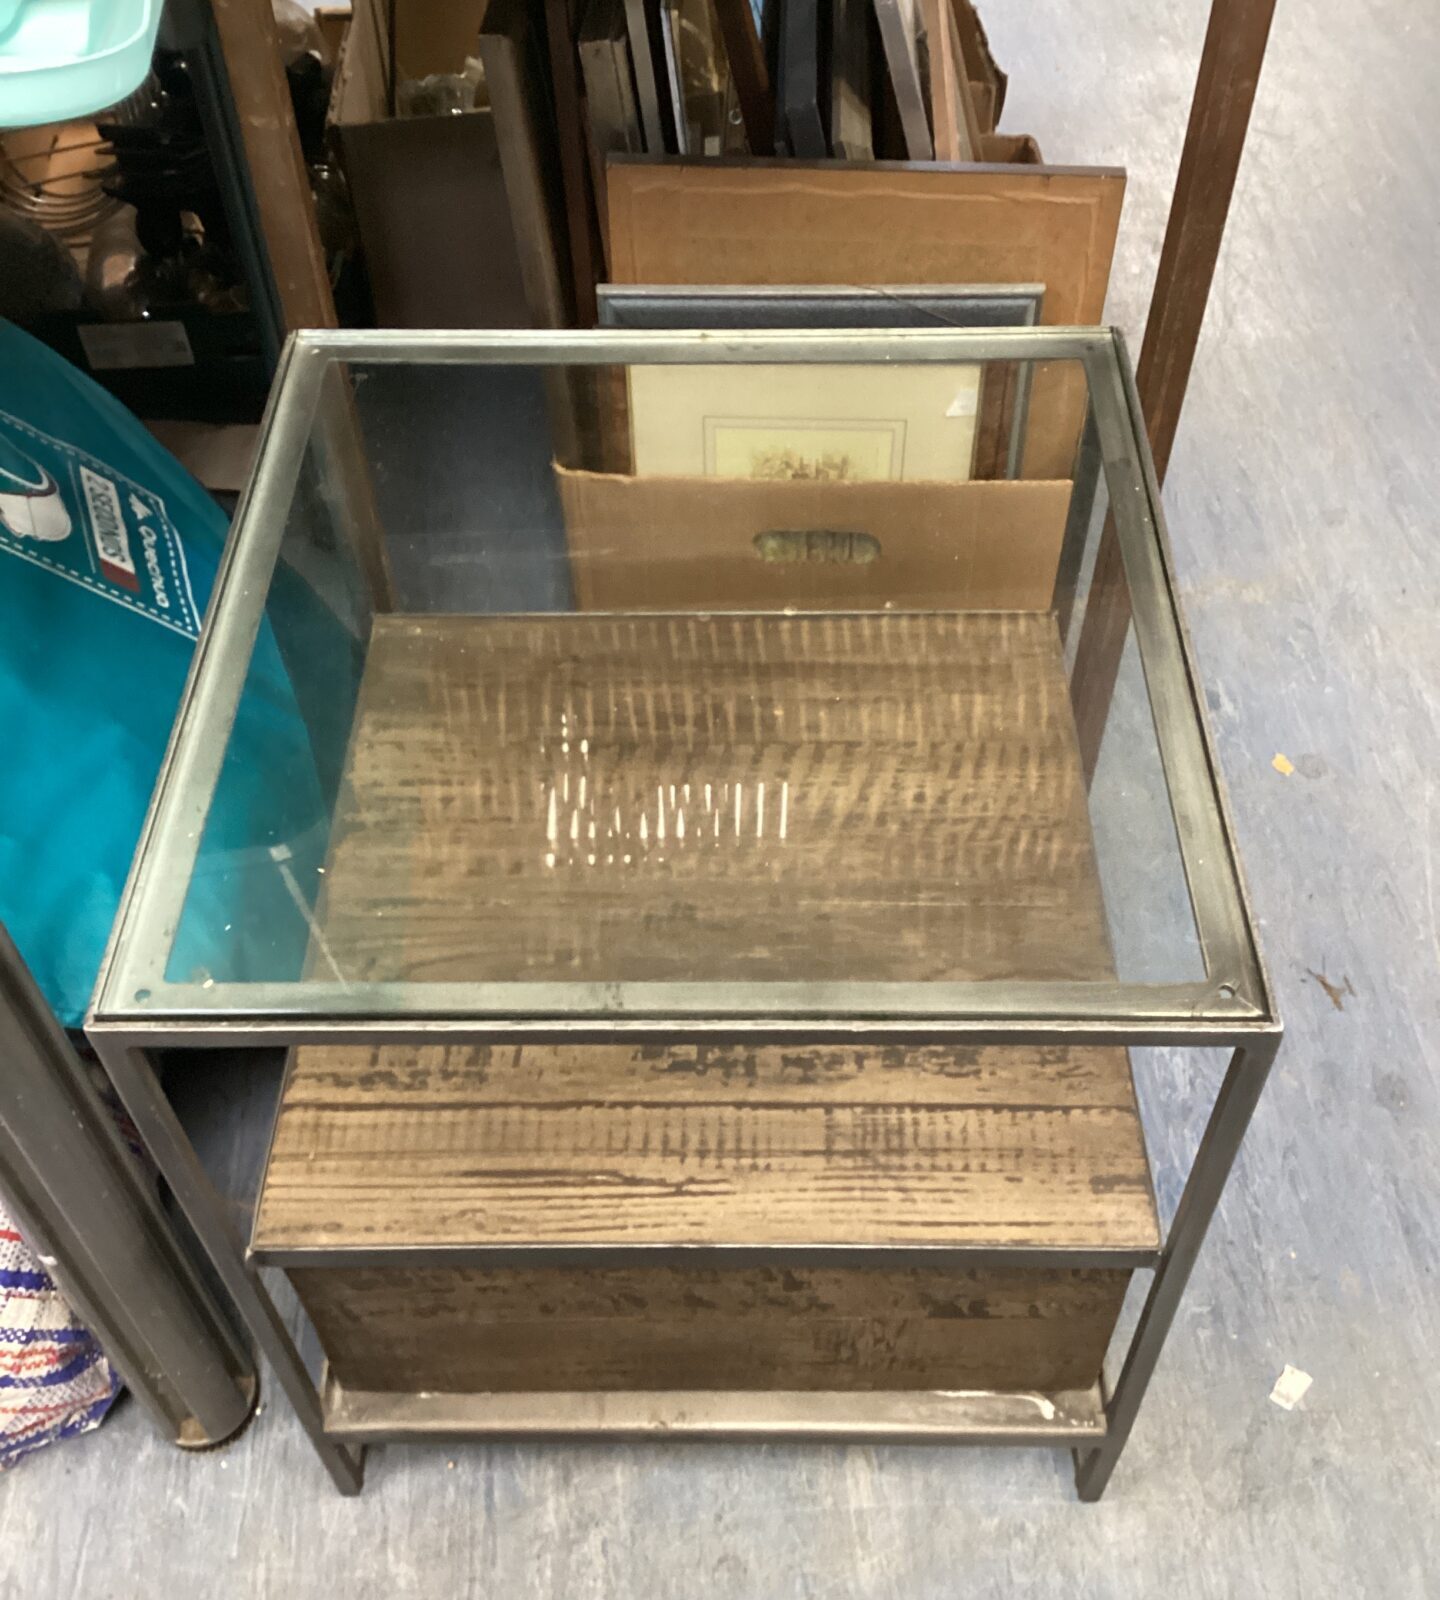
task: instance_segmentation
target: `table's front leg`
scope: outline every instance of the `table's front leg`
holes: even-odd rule
[[[91,1039],[116,1090],[258,1348],[263,1352],[336,1486],[344,1495],[358,1494],[363,1482],[363,1447],[350,1448],[326,1436],[319,1395],[273,1301],[226,1214],[224,1203],[180,1124],[145,1051],[98,1029]]]
[[[1235,1049],[1196,1155],[1113,1394],[1107,1406],[1107,1432],[1103,1443],[1088,1452],[1076,1452],[1076,1482],[1080,1499],[1094,1502],[1101,1497],[1127,1440],[1205,1236],[1279,1046],[1278,1032]]]

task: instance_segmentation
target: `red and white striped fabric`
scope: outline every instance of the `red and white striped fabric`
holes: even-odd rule
[[[119,1392],[120,1381],[94,1337],[74,1317],[49,1276],[0,1205],[0,1472],[47,1443],[95,1428],[103,1418]]]

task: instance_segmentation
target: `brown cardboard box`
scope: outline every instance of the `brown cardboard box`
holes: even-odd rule
[[[994,132],[1003,109],[1008,78],[995,61],[983,24],[971,0],[952,0],[952,10],[958,32],[961,54],[965,64],[983,131]]]
[[[987,163],[1007,163],[1043,166],[1043,158],[1037,142],[1031,134],[1003,134],[992,131],[981,135],[981,150],[982,160]]]
[[[393,119],[388,113],[389,0],[357,0],[329,110],[349,185],[369,274],[378,326],[414,327],[505,327],[531,324],[491,112]],[[485,0],[396,0],[396,74],[401,79],[462,70],[466,56],[475,56]]]
[[[589,610],[864,609],[1046,610],[1051,606],[1071,487],[1070,482],[1009,481],[844,483],[643,477],[575,471],[556,465],[578,607]]]

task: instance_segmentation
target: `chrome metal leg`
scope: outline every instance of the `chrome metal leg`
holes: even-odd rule
[[[1076,1481],[1079,1498],[1092,1503],[1101,1497],[1128,1438],[1207,1231],[1277,1051],[1281,1037],[1277,1033],[1235,1050],[1197,1153],[1108,1409],[1105,1441],[1089,1452],[1076,1452]]]
[[[177,1445],[193,1448],[222,1443],[246,1426],[255,1404],[257,1385],[253,1363],[238,1330],[194,1269],[171,1220],[120,1140],[81,1063],[4,930],[0,927],[0,1185],[33,1246],[76,1313],[87,1324],[126,1383]]]
[[[253,1338],[268,1360],[325,1467],[341,1494],[358,1495],[363,1481],[363,1448],[351,1448],[329,1438],[325,1433],[319,1395],[257,1270],[247,1263],[242,1242],[235,1233],[221,1199],[179,1123],[144,1051],[97,1032],[94,1044],[120,1096]]]

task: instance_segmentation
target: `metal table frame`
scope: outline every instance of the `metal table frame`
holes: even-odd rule
[[[954,1043],[1226,1047],[1232,1053],[1177,1210],[1152,1266],[1155,1274],[1113,1393],[1078,1397],[1072,1425],[1039,1428],[998,1394],[967,1397],[937,1426],[918,1397],[887,1396],[888,1410],[761,1392],[685,1407],[634,1404],[599,1414],[579,1396],[543,1396],[514,1412],[513,1433],[592,1431],[954,1439],[958,1442],[1073,1443],[1080,1498],[1099,1499],[1123,1448],[1281,1038],[1244,890],[1192,656],[1177,605],[1158,489],[1121,336],[1105,329],[1020,329],[934,334],[303,333],[290,340],[267,413],[258,468],[238,515],[87,1029],[137,1125],[339,1488],[358,1493],[366,1438],[466,1436],[463,1406],[441,1416],[414,1396],[376,1423],[324,1381],[318,1390],[163,1092],[151,1054],[170,1047],[335,1044],[678,1042],[709,1037],[758,1043]],[[1103,466],[1112,508],[1106,536],[1122,555],[1126,584],[1092,584],[1085,617],[1123,605],[1135,628],[1206,975],[1201,983],[1161,985],[1001,982],[935,985],[851,985],[829,1010],[822,986],[727,986],[648,985],[378,985],[169,983],[153,956],[180,909],[233,716],[280,544],[291,491],[335,362],[602,362],[1021,360],[1083,361],[1092,397],[1060,570],[1074,570],[1091,515],[1083,491]],[[447,1252],[449,1264],[516,1256],[498,1247]],[[381,572],[375,552],[358,551],[362,571]],[[594,1265],[627,1251],[582,1251]],[[1062,1252],[1066,1265],[1085,1266],[1085,1251]]]

